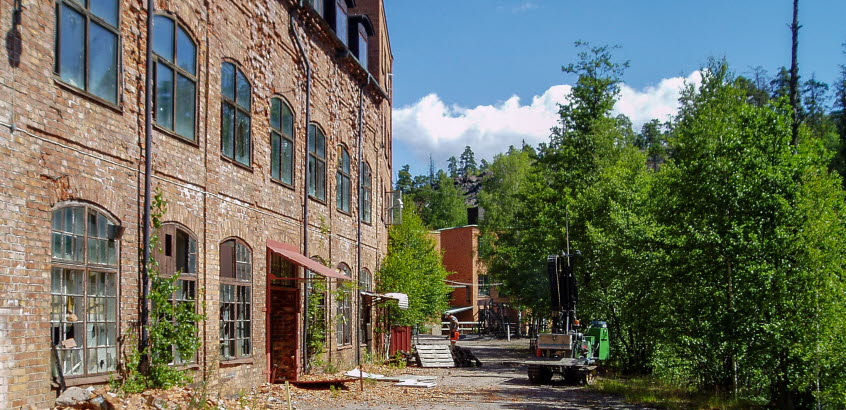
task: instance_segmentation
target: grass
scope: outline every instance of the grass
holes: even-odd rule
[[[621,396],[629,403],[664,409],[713,409],[728,410],[758,408],[762,408],[766,403],[734,398],[728,396],[695,391],[689,388],[667,384],[652,378],[638,377],[640,378],[619,378],[601,379],[589,387],[594,391]]]

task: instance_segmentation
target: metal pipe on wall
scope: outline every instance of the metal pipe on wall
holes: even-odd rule
[[[298,11],[296,6],[289,11],[290,21],[290,28],[294,35],[297,46],[303,57],[303,61],[306,69],[306,94],[305,109],[306,125],[305,129],[307,142],[311,117],[311,101],[312,67],[306,51],[299,34],[296,29],[295,20]],[[305,157],[306,168],[304,188],[303,217],[303,253],[307,258],[309,255],[308,233],[309,221],[309,193],[310,173],[308,169],[308,153]],[[302,343],[303,347],[303,369],[308,370],[308,342],[307,338],[308,330],[308,280],[304,281],[303,292],[304,305],[303,312],[304,322]],[[300,0],[299,5],[300,8],[304,7],[304,1]]]
[[[145,175],[144,179],[143,246],[142,285],[141,294],[141,337],[139,349],[143,353],[149,344],[149,332],[148,328],[150,311],[149,300],[150,285],[148,268],[151,254],[151,228],[152,160],[152,122],[153,100],[152,96],[153,82],[153,58],[152,54],[153,40],[153,25],[155,10],[154,0],[147,0],[147,9],[146,68],[145,79]]]

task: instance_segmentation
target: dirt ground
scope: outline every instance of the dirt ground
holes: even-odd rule
[[[460,346],[468,348],[484,363],[482,367],[438,369],[418,368],[393,369],[384,367],[364,366],[364,371],[388,375],[406,374],[436,376],[437,387],[429,388],[399,387],[390,382],[365,381],[363,392],[359,383],[349,383],[345,389],[335,390],[311,390],[292,388],[292,406],[299,409],[425,409],[429,410],[482,409],[588,409],[641,409],[624,402],[619,398],[602,394],[577,386],[567,385],[556,378],[551,385],[536,386],[529,383],[525,367],[519,363],[528,357],[528,341],[524,339],[501,340],[471,336],[459,342]],[[421,343],[448,343],[443,338],[423,337]],[[266,401],[249,403],[241,400],[246,407],[253,403],[254,408],[265,408]],[[287,407],[287,402],[272,401],[275,409],[278,404]],[[271,394],[283,392],[277,386],[273,386]]]
[[[470,336],[459,342],[459,346],[469,348],[483,363],[482,367],[436,369],[411,367],[401,369],[385,366],[365,365],[363,371],[389,376],[408,375],[436,376],[436,387],[428,388],[394,386],[393,382],[366,380],[362,383],[356,382],[346,383],[343,388],[299,388],[292,385],[287,393],[284,385],[264,385],[245,392],[237,397],[219,398],[210,394],[204,395],[190,389],[162,392],[149,392],[133,397],[109,401],[124,409],[146,408],[169,409],[195,407],[199,405],[221,409],[288,409],[288,392],[292,409],[425,409],[430,410],[483,409],[642,409],[624,402],[621,398],[600,393],[582,387],[564,384],[557,376],[550,385],[536,386],[529,383],[525,367],[519,363],[529,357],[528,341],[524,339],[500,340]],[[448,343],[443,337],[421,336],[420,343]],[[345,376],[339,374],[320,378],[340,378]]]

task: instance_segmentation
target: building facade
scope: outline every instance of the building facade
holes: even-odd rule
[[[164,275],[181,274],[175,301],[194,300],[208,319],[197,325],[203,343],[196,357],[177,359],[213,392],[234,393],[265,381],[297,377],[305,368],[305,292],[324,282],[324,359],[339,366],[352,365],[373,337],[360,332],[358,288],[367,288],[387,247],[392,168],[391,121],[392,56],[383,0],[155,1],[152,33],[148,33],[146,1],[65,0],[37,1],[0,0],[0,24],[7,40],[0,72],[0,291],[0,408],[47,407],[54,401],[60,372],[68,386],[106,383],[137,344],[142,303],[144,198],[157,192],[167,203],[155,256]],[[151,192],[145,190],[147,133],[146,80],[148,61],[152,69]],[[152,44],[152,62],[147,59],[148,34]],[[313,260],[331,268],[314,267]]]
[[[447,284],[454,289],[450,296],[450,311],[453,311],[460,322],[474,322],[478,331],[502,331],[507,323],[517,324],[517,312],[510,307],[509,299],[500,296],[496,284],[490,281],[486,266],[479,256],[479,243],[480,231],[478,225],[465,226],[441,229],[431,234],[443,254],[443,265],[450,274],[447,279]]]

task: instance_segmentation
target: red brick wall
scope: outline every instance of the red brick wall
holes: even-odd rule
[[[200,326],[205,338],[197,375],[208,380],[210,390],[230,393],[266,381],[264,304],[266,284],[265,243],[269,238],[301,246],[306,159],[305,76],[302,58],[289,27],[290,1],[185,1],[158,1],[158,10],[172,13],[189,29],[197,44],[198,77],[197,144],[190,144],[157,130],[154,134],[154,187],[162,191],[169,204],[165,220],[182,223],[196,235],[200,249],[198,286],[203,289],[209,320]],[[63,84],[53,73],[55,2],[26,2],[20,30],[23,50],[19,68],[10,67],[5,47],[0,72],[0,122],[17,126],[15,133],[0,124],[0,242],[0,408],[28,405],[48,406],[56,394],[50,387],[50,210],[72,201],[91,203],[113,215],[124,228],[120,256],[120,334],[125,336],[136,332],[143,187],[144,94],[146,14],[142,0],[121,1],[122,69],[119,107],[108,107]],[[333,34],[306,12],[297,25],[314,68],[311,105],[312,118],[327,134],[327,203],[310,201],[310,253],[331,261],[333,266],[346,262],[357,279],[356,239],[358,188],[357,150],[359,87],[365,76],[351,61],[337,58]],[[218,245],[229,236],[243,239],[253,250],[253,363],[222,367],[218,355]],[[374,85],[364,91],[364,143],[361,152],[373,171],[373,224],[362,224],[362,266],[374,273],[388,245],[382,191],[391,186],[390,117],[392,101],[384,99]],[[220,71],[223,60],[236,62],[252,83],[252,167],[248,170],[220,157]],[[293,190],[270,180],[269,99],[281,95],[291,104],[295,115],[295,181]],[[371,68],[378,67],[376,78],[384,89],[393,64],[381,0],[358,0],[360,8],[374,13],[380,48],[371,47]],[[344,214],[335,209],[335,173],[338,144],[348,146],[352,160],[352,214]],[[355,348],[338,348],[330,325],[329,358],[337,364],[353,363]],[[0,30],[9,33],[13,0],[0,0]],[[332,299],[328,311],[336,310]]]

